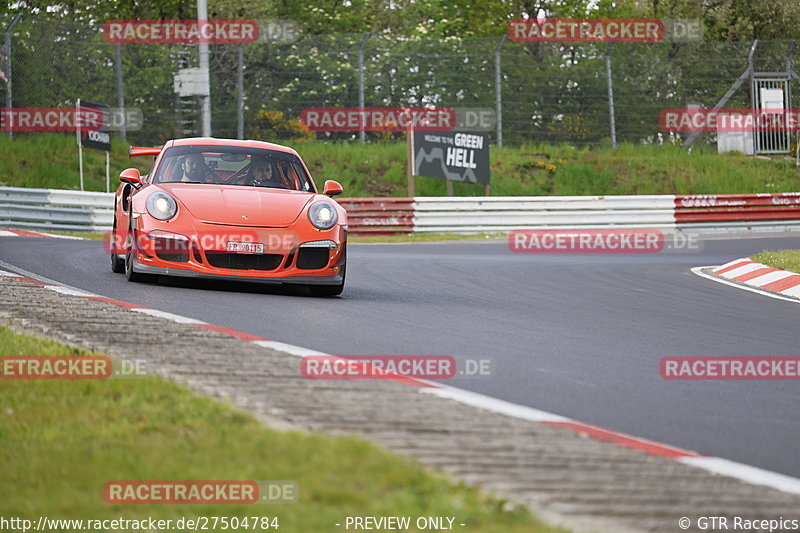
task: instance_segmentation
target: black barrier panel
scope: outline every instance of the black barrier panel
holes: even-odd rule
[[[91,111],[102,114],[102,126],[98,129],[83,127],[79,133],[81,146],[94,149],[110,152],[111,148],[111,137],[108,128],[110,113],[110,109],[108,105],[90,102],[83,100],[78,100],[78,110],[80,118],[82,112]]]

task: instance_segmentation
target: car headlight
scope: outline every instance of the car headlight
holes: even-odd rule
[[[177,202],[168,194],[162,191],[158,191],[151,194],[146,201],[146,209],[150,215],[159,220],[169,220],[177,213]]]
[[[338,219],[338,214],[335,208],[331,203],[325,201],[321,201],[316,203],[312,204],[308,212],[308,216],[312,224],[319,229],[330,229],[335,225]]]

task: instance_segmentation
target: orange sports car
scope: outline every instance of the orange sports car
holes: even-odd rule
[[[129,168],[120,173],[121,183],[116,192],[114,221],[111,237],[111,265],[114,272],[125,273],[129,281],[151,280],[158,275],[233,280],[243,280],[306,285],[315,296],[335,296],[342,292],[345,280],[347,227],[346,211],[330,198],[342,192],[342,186],[337,181],[327,180],[320,195],[308,170],[296,151],[284,146],[263,142],[208,138],[188,138],[168,141],[163,147],[131,147],[130,156],[156,156],[151,171],[143,177],[137,169]]]

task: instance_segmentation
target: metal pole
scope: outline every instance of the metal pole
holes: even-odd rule
[[[105,152],[106,158],[106,193],[110,193],[110,153],[111,152],[107,151]]]
[[[13,106],[12,89],[12,30],[22,18],[22,14],[18,13],[12,20],[5,30],[4,41],[4,47],[7,65],[6,80],[6,108],[10,111]],[[9,113],[9,127],[7,131],[7,135],[9,139],[13,139],[13,113]]]
[[[790,45],[789,49],[787,53],[786,64],[786,68],[787,76],[794,77],[794,73],[792,68],[792,64],[791,60],[796,43],[797,42],[793,40]],[[796,134],[796,166],[800,166],[800,130],[798,130]],[[791,95],[790,97],[790,107],[794,107],[791,104]]]
[[[115,65],[117,89],[117,105],[120,116],[120,137],[123,144],[126,144],[126,117],[124,91],[122,68],[121,61],[121,43],[115,43]]]
[[[370,37],[372,33],[366,33],[363,38],[359,46],[358,53],[358,91],[359,107],[362,111],[365,105],[364,84],[364,59],[363,57],[364,47],[367,41]],[[360,139],[362,144],[366,142],[366,133],[364,129],[364,118],[362,113],[360,120]]]
[[[76,130],[76,137],[79,153],[79,166],[80,186],[80,190],[83,191],[84,189],[83,163],[82,156],[82,146],[80,133],[83,126],[83,121],[82,116],[80,112],[80,98],[76,102],[76,114],[75,118]]]
[[[507,38],[507,34],[504,34],[501,39],[495,50],[495,74],[496,126],[497,147],[502,147],[502,97],[501,74],[501,50]]]
[[[206,94],[200,96],[201,102],[202,128],[202,136],[208,137],[212,135],[211,128],[211,110],[210,93],[209,70],[209,46],[207,42],[200,42],[199,47],[199,65],[201,73],[201,80],[202,84],[206,90]],[[197,0],[197,10],[198,28],[204,27],[208,19],[207,8],[207,0]],[[201,30],[201,34],[205,33]]]
[[[611,43],[608,44],[605,60],[607,79],[610,126],[610,130],[613,148],[617,147],[614,104],[612,79],[611,58]]]
[[[414,175],[415,171],[414,166],[414,156],[413,135],[413,131],[410,126],[407,132],[407,178],[408,196],[413,198],[415,194],[415,188]]]
[[[244,77],[243,70],[244,66],[243,51],[244,47],[243,43],[239,43],[237,53],[238,57],[237,70],[237,139],[244,139]]]

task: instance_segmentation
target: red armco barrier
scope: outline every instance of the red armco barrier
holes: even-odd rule
[[[704,222],[737,222],[781,220],[800,220],[800,193],[775,193],[716,195],[680,195],[675,197],[675,223]]]
[[[388,235],[400,233],[409,233],[413,231],[413,219],[414,207],[412,198],[344,198],[337,201],[348,212],[349,233],[353,235]]]

